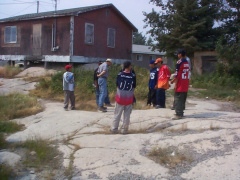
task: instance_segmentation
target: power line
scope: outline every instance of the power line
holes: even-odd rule
[[[36,2],[25,2],[19,3],[21,2],[17,3],[0,3],[0,5],[8,5],[21,4],[32,4]]]
[[[33,4],[29,6],[17,13],[11,16],[15,16],[20,13],[32,6],[35,4]]]

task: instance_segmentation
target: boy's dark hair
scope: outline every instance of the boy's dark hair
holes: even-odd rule
[[[130,61],[125,61],[123,64],[123,69],[130,68],[128,67],[132,64],[131,63]]]
[[[186,53],[184,49],[179,49],[177,53],[177,54],[181,54],[183,57],[186,56]]]

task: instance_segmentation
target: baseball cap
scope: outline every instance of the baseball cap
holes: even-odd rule
[[[66,65],[65,68],[67,70],[73,66],[71,65]]]
[[[156,62],[154,60],[150,60],[149,63],[150,64],[154,64]]]
[[[156,58],[155,64],[156,64],[160,62],[162,62],[162,58],[158,58],[157,60]]]
[[[106,62],[112,62],[112,60],[111,59],[107,59]]]
[[[177,54],[186,54],[185,50],[183,49],[179,49],[177,52]]]

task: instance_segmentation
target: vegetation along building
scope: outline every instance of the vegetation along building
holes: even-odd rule
[[[132,52],[132,34],[137,31],[136,27],[112,4],[104,4],[106,5],[101,5],[54,11],[48,12],[29,14],[2,19],[0,21],[0,60],[13,61],[23,60],[24,62],[31,61],[57,62],[72,63],[91,63],[108,58],[112,58],[113,62],[120,63],[125,60],[130,60]]]

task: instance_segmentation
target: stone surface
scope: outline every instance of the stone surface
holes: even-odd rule
[[[0,152],[0,164],[4,164],[3,163],[8,165],[12,167],[13,167],[20,161],[21,157],[18,155],[14,153],[10,152]]]

